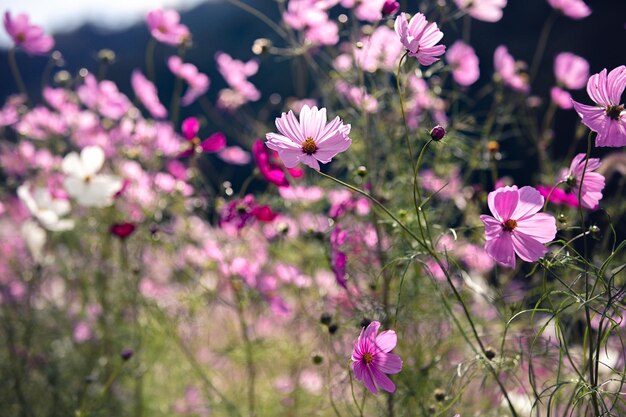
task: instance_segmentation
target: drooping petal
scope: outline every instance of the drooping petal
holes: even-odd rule
[[[206,139],[200,145],[203,151],[207,153],[211,153],[218,152],[226,146],[226,138],[224,134],[220,132],[216,132]]]
[[[516,229],[512,234],[511,232],[513,246],[514,250],[521,259],[528,262],[534,262],[543,256],[549,250],[542,243],[532,237],[527,235]]]
[[[499,237],[491,240],[487,240],[485,244],[485,251],[499,264],[513,268],[515,267],[515,255],[511,233],[502,233]]]
[[[361,376],[357,379],[362,381],[365,385],[368,390],[374,394],[378,394],[378,390],[374,381],[370,368],[363,362],[359,361],[360,362],[353,362],[353,369],[355,373],[355,378],[357,374]]]
[[[391,379],[375,366],[370,365],[370,369],[374,380],[377,385],[383,390],[390,392],[390,393],[395,392],[396,388],[395,384],[391,380]]]

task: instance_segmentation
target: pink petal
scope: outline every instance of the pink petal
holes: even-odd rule
[[[499,220],[505,221],[511,218],[512,214],[514,213],[519,201],[519,194],[518,190],[501,190],[503,191],[497,190],[493,200],[493,206],[492,211],[495,217]]]
[[[380,333],[376,338],[376,345],[384,352],[389,352],[394,349],[397,343],[397,336],[394,330],[387,330]]]
[[[519,221],[525,217],[536,213],[542,209],[544,203],[544,199],[540,192],[534,188],[529,186],[526,186],[519,189],[519,200],[514,212],[511,214],[511,218]]]
[[[390,392],[395,392],[396,387],[389,377],[382,372],[375,366],[370,366],[370,370],[377,385],[383,390]]]
[[[378,390],[376,386],[371,372],[369,368],[362,362],[353,362],[353,369],[355,374],[355,378],[362,381],[365,385],[368,390],[374,394],[378,394]]]
[[[545,213],[537,213],[517,222],[517,226],[513,234],[520,232],[527,236],[531,237],[542,243],[546,243],[551,241],[555,238],[557,229],[556,228],[556,221],[553,216]]]
[[[490,240],[499,236],[502,232],[502,223],[493,217],[488,215],[481,215],[480,218],[483,222],[485,227],[486,240]]]
[[[525,234],[516,229],[513,233],[511,233],[514,250],[521,259],[528,262],[534,262],[543,256],[548,250],[542,243],[532,237]]]
[[[403,364],[402,360],[398,355],[391,353],[378,353],[375,357],[373,364],[384,372],[388,374],[395,374],[400,372],[402,368]]]
[[[491,240],[487,240],[485,244],[485,251],[495,260],[500,264],[511,268],[515,268],[515,256],[511,234],[507,232],[508,233],[503,233],[497,238]]]
[[[204,152],[208,152],[210,153],[217,152],[222,149],[226,146],[226,138],[224,134],[220,132],[216,132],[208,138],[203,141],[200,145]]]

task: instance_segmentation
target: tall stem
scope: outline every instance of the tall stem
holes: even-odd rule
[[[256,376],[256,371],[253,356],[253,348],[250,337],[247,323],[245,319],[243,300],[241,293],[241,289],[233,285],[233,289],[235,293],[237,302],[236,305],[238,318],[245,347],[246,361],[246,367],[248,383],[248,408],[250,417],[254,417],[256,414],[255,384]]]
[[[9,50],[8,55],[8,59],[12,74],[18,88],[21,94],[25,95],[27,103],[29,101],[28,94],[26,87],[21,75],[19,68],[17,64],[15,52],[15,46]]]
[[[557,12],[553,11],[544,24],[533,58],[529,73],[530,83],[533,82],[537,74],[540,64],[542,60],[550,33],[555,22],[557,17]]]

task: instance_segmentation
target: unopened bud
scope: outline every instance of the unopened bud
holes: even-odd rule
[[[486,355],[487,359],[491,360],[496,357],[496,353],[494,349],[490,347],[487,347],[485,351],[485,357]]]
[[[386,0],[384,4],[383,3],[382,12],[383,16],[389,16],[393,15],[398,12],[398,11],[400,7],[399,3],[395,0]]]
[[[359,166],[357,169],[357,175],[361,177],[365,177],[367,174],[367,168],[364,166]]]
[[[252,52],[256,55],[261,55],[265,54],[269,51],[272,46],[272,41],[266,38],[260,38],[255,40],[253,45],[252,48]]]
[[[120,354],[121,357],[123,361],[128,361],[133,356],[134,352],[132,349],[128,348],[125,348]]]
[[[432,128],[430,132],[430,136],[434,141],[438,141],[444,138],[446,132],[445,128],[439,125],[438,125],[433,128]]]
[[[100,61],[104,64],[111,64],[115,62],[116,56],[115,52],[113,50],[109,49],[102,49],[98,52],[97,56]]]

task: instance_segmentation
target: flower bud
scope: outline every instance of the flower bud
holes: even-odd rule
[[[383,3],[382,12],[383,16],[390,16],[396,14],[399,10],[400,7],[399,3],[395,0],[386,0],[384,4]]]
[[[111,64],[115,62],[116,56],[114,51],[110,49],[102,49],[98,52],[97,56],[100,61],[104,64]]]
[[[128,348],[124,349],[120,354],[120,355],[123,361],[128,361],[133,356],[134,352],[132,349]]]
[[[430,132],[430,136],[434,141],[438,141],[442,139],[445,136],[446,132],[445,128],[439,125],[438,125],[433,128],[432,128]]]
[[[253,45],[252,48],[252,52],[256,55],[262,55],[268,52],[272,46],[272,41],[266,38],[260,38],[255,40]]]

